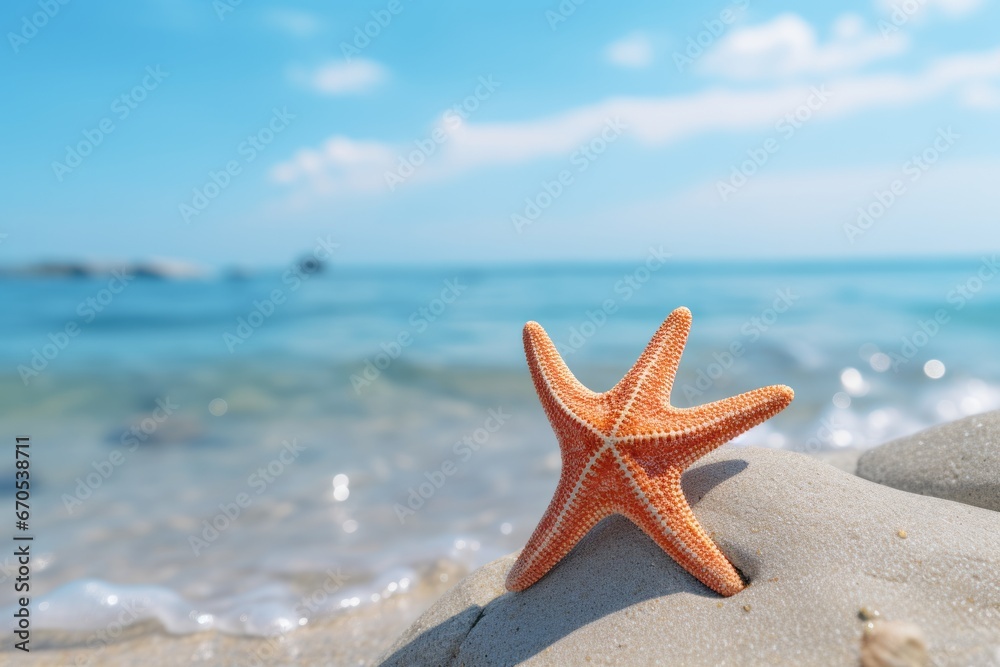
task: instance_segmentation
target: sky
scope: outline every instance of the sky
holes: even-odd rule
[[[586,0],[486,3],[386,0],[346,3],[205,0],[87,3],[70,0],[17,1],[4,4],[4,149],[0,155],[5,185],[0,211],[0,264],[49,260],[180,260],[210,267],[279,265],[325,242],[340,262],[367,264],[455,264],[630,260],[662,245],[676,258],[726,260],[956,256],[995,251],[1000,244],[995,189],[1000,179],[1000,6],[988,0],[879,0],[785,4],[754,2],[675,3]]]

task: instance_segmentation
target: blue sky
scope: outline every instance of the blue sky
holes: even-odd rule
[[[5,4],[4,190],[0,263],[20,263],[48,258],[132,259],[173,258],[214,266],[282,264],[314,247],[318,236],[337,243],[344,263],[455,263],[633,259],[652,245],[665,245],[678,259],[724,259],[956,255],[995,250],[1000,243],[995,188],[1000,179],[1000,7],[987,0],[883,0],[792,5],[741,1],[672,8],[667,3],[549,2],[466,3],[446,2],[285,3],[185,0],[115,3],[38,0]]]

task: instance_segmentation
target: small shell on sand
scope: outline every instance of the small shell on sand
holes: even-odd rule
[[[930,664],[925,643],[919,628],[911,623],[896,621],[880,621],[869,624],[862,638],[860,660],[862,667],[926,667]]]
[[[868,621],[873,621],[879,619],[881,615],[878,610],[867,606],[862,606],[859,611],[858,615],[861,620]]]

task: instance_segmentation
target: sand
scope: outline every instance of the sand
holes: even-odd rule
[[[447,583],[414,591],[411,595],[391,598],[379,604],[362,607],[347,614],[327,618],[274,639],[237,637],[212,631],[186,635],[170,635],[148,624],[127,629],[114,643],[87,648],[87,636],[47,632],[33,632],[30,654],[14,651],[6,640],[0,651],[0,665],[40,667],[171,667],[185,665],[204,665],[208,667],[252,667],[260,665],[345,665],[368,665],[435,599],[448,589]]]
[[[817,460],[790,452],[749,448],[724,448],[703,459],[684,476],[685,490],[701,522],[752,585],[728,600],[710,591],[663,554],[638,528],[619,516],[606,519],[539,583],[519,595],[505,592],[502,581],[517,554],[501,558],[473,573],[421,617],[385,654],[385,665],[747,665],[858,665],[864,640],[867,658],[894,650],[924,650],[935,665],[986,665],[1000,663],[1000,514],[977,507],[906,493],[852,476]],[[920,664],[920,651],[913,658],[898,664]]]

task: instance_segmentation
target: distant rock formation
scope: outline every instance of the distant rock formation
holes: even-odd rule
[[[199,265],[181,260],[154,259],[140,262],[98,262],[76,261],[46,261],[19,267],[0,269],[0,276],[7,277],[64,278],[94,278],[108,276],[117,271],[143,278],[167,280],[178,280],[203,278],[210,275],[210,271]]]

